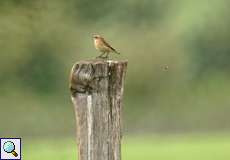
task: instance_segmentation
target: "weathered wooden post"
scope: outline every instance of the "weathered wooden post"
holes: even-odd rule
[[[121,111],[122,99],[123,93],[124,81],[127,65],[127,61],[99,60],[90,60],[78,62],[74,65],[71,72],[70,81],[70,86],[72,101],[74,105],[77,123],[77,130],[78,152],[78,160],[121,160]]]

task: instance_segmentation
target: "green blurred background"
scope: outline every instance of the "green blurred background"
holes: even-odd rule
[[[230,19],[229,0],[116,0],[112,1],[104,0],[48,0],[0,0],[0,128],[0,137],[23,137],[25,159],[67,159],[76,159],[75,128],[75,118],[68,88],[68,78],[71,67],[76,61],[93,58],[99,54],[94,48],[91,34],[98,33],[105,37],[116,48],[121,52],[121,56],[111,55],[111,59],[125,59],[129,61],[124,94],[123,119],[124,142],[123,147],[123,159],[141,159],[178,160],[182,159],[193,160],[224,160],[230,159],[230,115],[230,73]],[[165,66],[169,66],[168,70],[164,70]]]

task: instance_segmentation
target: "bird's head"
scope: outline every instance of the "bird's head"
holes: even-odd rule
[[[94,36],[93,34],[93,39],[98,39],[103,38],[99,35],[95,34]]]

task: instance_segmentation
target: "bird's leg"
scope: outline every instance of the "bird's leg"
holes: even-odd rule
[[[109,52],[106,52],[106,56],[103,58],[108,58],[108,56]]]
[[[106,53],[104,52],[103,52],[98,56],[95,58],[103,58],[103,55]]]

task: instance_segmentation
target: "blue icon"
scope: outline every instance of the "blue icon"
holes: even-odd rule
[[[21,138],[0,138],[0,160],[21,160],[22,158],[21,142]]]
[[[4,143],[3,148],[5,152],[10,153],[14,155],[16,158],[18,156],[17,152],[15,150],[15,146],[13,142],[12,141],[8,141]]]

